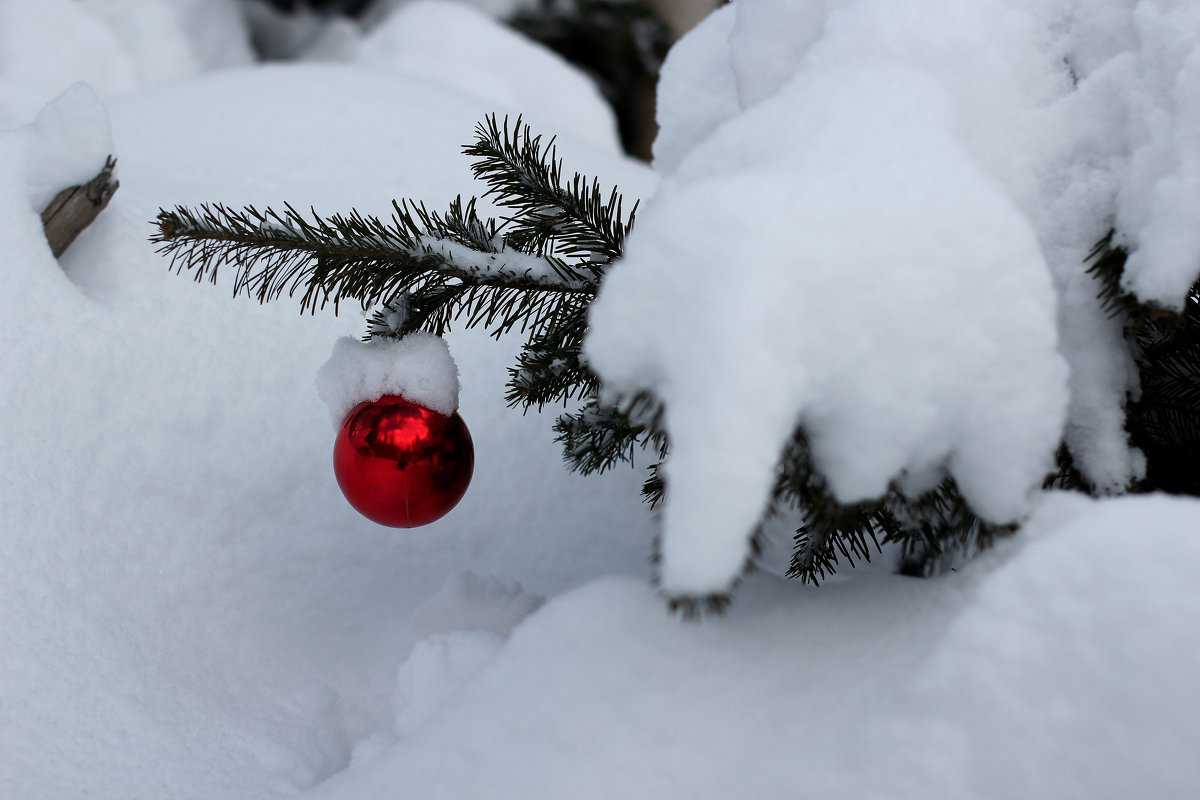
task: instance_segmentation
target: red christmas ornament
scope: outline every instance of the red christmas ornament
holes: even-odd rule
[[[396,395],[386,395],[375,401],[361,403],[349,412],[339,431],[334,448],[334,471],[340,487],[350,504],[364,516],[382,525],[407,528],[425,525],[442,517],[456,505],[465,493],[473,472],[474,459],[473,444],[467,427],[457,412],[447,416],[418,405]]]

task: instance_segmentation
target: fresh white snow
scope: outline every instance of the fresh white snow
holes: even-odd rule
[[[956,38],[944,57],[908,39],[953,20],[915,24],[900,4],[851,3],[808,26],[828,33],[808,50],[771,47],[779,38],[792,41],[794,25],[772,26],[769,12],[738,25],[710,59],[729,59],[742,111],[696,142],[642,214],[623,262],[615,267],[593,309],[588,356],[611,387],[627,391],[649,388],[664,398],[673,449],[665,471],[670,490],[664,517],[663,584],[668,591],[691,594],[722,590],[736,577],[746,556],[746,542],[766,503],[776,461],[797,422],[805,424],[819,469],[840,501],[855,502],[883,494],[893,480],[915,493],[930,489],[948,471],[978,513],[999,523],[1019,519],[1051,466],[1068,404],[1067,367],[1057,346],[1055,291],[1032,224],[959,132],[966,91],[945,80],[926,63],[977,58],[977,42]],[[808,16],[825,14],[815,3]]]
[[[317,373],[316,384],[318,394],[328,407],[335,428],[339,427],[350,410],[360,403],[375,400],[387,394],[401,395],[412,402],[448,416],[458,410],[459,384],[458,370],[445,340],[432,334],[415,333],[398,340],[379,338],[366,342],[353,337],[340,337],[334,345],[330,358]]]
[[[408,698],[422,670],[428,691],[446,699],[440,712],[392,748],[314,790],[314,798],[408,797],[721,797],[1056,798],[1189,797],[1195,790],[1194,742],[1200,731],[1194,698],[1195,623],[1200,607],[1192,573],[1200,556],[1196,503],[1157,498],[1095,502],[1057,495],[1044,501],[1018,547],[1003,547],[966,572],[931,583],[886,575],[813,589],[763,575],[749,581],[728,616],[695,625],[679,624],[645,583],[624,577],[599,580],[556,599],[518,628],[489,666],[449,693],[445,677],[469,670],[489,645],[489,634],[436,638],[412,668],[402,668],[397,694]],[[1137,565],[1126,561],[1129,539],[1140,539]]]
[[[480,96],[524,116],[525,121],[553,136],[546,126],[563,114],[562,98],[570,97],[569,108],[574,119],[568,131],[577,139],[615,153],[620,151],[615,122],[594,83],[584,74],[568,67],[560,55],[543,48],[529,46],[528,40],[470,5],[432,0],[408,0],[369,32],[354,56],[354,62],[414,78],[473,96]]]
[[[663,78],[654,171],[617,156],[611,116],[575,72],[470,10],[433,3],[400,5],[301,64],[253,65],[236,3],[207,0],[0,2],[0,797],[338,798],[706,798],[749,797],[1192,798],[1199,785],[1200,698],[1192,685],[1200,662],[1200,500],[1156,497],[1096,500],[1033,490],[1063,431],[1090,475],[1116,490],[1141,468],[1121,429],[1120,394],[1137,384],[1114,325],[1097,306],[1081,257],[1115,220],[1135,247],[1131,286],[1169,305],[1196,270],[1191,209],[1197,204],[1196,21],[1191,4],[1149,0],[787,3],[743,0],[717,12],[673,51]],[[146,239],[158,208],[212,201],[386,214],[396,196],[441,206],[480,190],[459,150],[487,113],[520,115],[557,142],[568,171],[579,170],[644,201],[629,252],[598,300],[589,352],[613,386],[652,386],[666,397],[674,443],[664,579],[676,586],[719,586],[738,562],[777,444],[800,416],[817,442],[821,466],[845,497],[865,497],[899,475],[915,490],[947,469],[990,515],[1025,519],[1016,536],[950,575],[922,582],[890,574],[887,555],[813,589],[762,571],[744,581],[728,614],[690,625],[671,615],[648,578],[656,521],[639,499],[641,468],[581,478],[565,470],[546,415],[506,409],[502,390],[517,342],[461,331],[400,346],[364,345],[358,308],[303,315],[286,298],[265,307],[231,295],[232,273],[211,285],[173,274]],[[377,390],[419,391],[460,409],[477,448],[473,487],[451,515],[401,534],[358,517],[335,487],[327,416]],[[122,188],[58,262],[44,242],[38,213],[59,188],[91,178],[112,152]],[[452,35],[440,78],[380,44],[388,37],[426,47]]]
[[[1117,325],[1098,304],[1096,283],[1082,269],[1086,254],[1115,222],[1131,252],[1125,283],[1143,299],[1178,308],[1200,269],[1196,238],[1200,175],[1193,169],[1200,128],[1190,87],[1200,36],[1195,7],[1166,2],[1077,4],[994,0],[850,0],[840,3],[755,0],[722,8],[674,50],[664,70],[654,164],[664,178],[594,306],[587,355],[612,391],[651,390],[665,399],[672,445],[663,528],[663,587],[682,595],[724,590],[738,576],[769,491],[775,463],[797,424],[812,442],[815,463],[840,501],[878,497],[892,484],[915,496],[951,475],[977,513],[999,523],[1025,518],[1064,435],[1085,475],[1106,491],[1119,491],[1143,473],[1143,459],[1127,443],[1121,406],[1137,379]],[[1095,4],[1108,13],[1103,25],[1088,25]]]

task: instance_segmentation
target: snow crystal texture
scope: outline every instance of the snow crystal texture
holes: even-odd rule
[[[758,70],[756,39],[783,35],[755,17],[743,28],[735,25],[729,41],[742,112],[693,146],[640,217],[623,262],[615,267],[594,307],[587,354],[611,389],[651,389],[665,400],[673,450],[665,469],[670,492],[664,517],[663,586],[669,593],[698,594],[724,590],[746,560],[746,538],[764,509],[776,461],[797,423],[805,425],[818,467],[839,500],[849,503],[879,496],[896,480],[915,492],[931,489],[944,471],[954,477],[974,509],[998,523],[1021,518],[1050,466],[1065,418],[1068,369],[1058,350],[1054,288],[1033,227],[956,132],[956,96],[927,70],[897,57],[863,57],[859,42],[821,41],[821,59],[784,80],[774,67]]]
[[[485,113],[518,114],[537,99],[539,132],[555,135],[566,165],[646,199],[659,177],[614,153],[612,117],[580,77],[536,47],[443,4],[378,3],[363,24],[308,18],[307,64],[254,64],[239,0],[0,0],[0,129],[0,367],[0,797],[69,800],[83,796],[212,800],[455,798],[971,797],[1192,798],[1200,781],[1196,758],[1200,504],[1195,499],[1040,496],[1022,530],[995,551],[936,581],[894,577],[885,558],[816,589],[761,573],[746,580],[728,615],[685,626],[667,612],[645,556],[657,529],[639,497],[640,469],[583,477],[564,471],[547,415],[513,413],[501,400],[518,344],[456,329],[449,336],[478,458],[472,488],[453,517],[400,536],[365,521],[343,502],[328,464],[332,438],[313,381],[338,338],[363,334],[361,318],[233,299],[227,271],[214,287],[171,274],[146,238],[159,207],[215,201],[387,214],[396,196],[440,207],[457,194],[479,193],[459,150]],[[914,489],[941,473],[984,474],[966,445],[997,459],[997,482],[974,495],[1019,505],[1023,459],[1037,456],[1036,435],[995,447],[985,436],[1064,392],[1047,319],[1047,284],[1056,298],[1057,345],[1068,368],[1065,436],[1082,468],[1099,484],[1118,491],[1140,467],[1122,432],[1121,397],[1137,385],[1118,325],[1100,310],[1081,259],[1113,223],[1136,255],[1130,281],[1170,305],[1186,281],[1190,234],[1171,221],[1194,205],[1195,4],[1147,0],[912,0],[785,3],[742,0],[717,12],[672,52],[661,83],[656,167],[665,180],[601,301],[607,321],[593,344],[614,378],[684,398],[668,420],[686,444],[674,468],[690,480],[743,480],[796,420],[827,432],[826,467],[863,493],[901,466]],[[118,156],[121,190],[58,261],[50,253],[37,215],[57,190],[93,177],[109,153]],[[735,563],[742,540],[735,534],[700,547],[691,577],[719,578],[715,555]],[[736,406],[732,429],[707,440],[698,432],[713,409]],[[688,330],[637,329],[651,302]],[[376,45],[393,36],[432,58],[425,66]],[[736,482],[738,514],[748,519],[762,486]],[[1012,393],[1013,353],[1029,355],[1030,385]],[[891,403],[926,439],[891,429],[882,407]],[[1013,407],[986,421],[992,391],[1009,391]],[[849,449],[879,447],[880,466],[839,451],[838,432]],[[815,104],[827,117],[799,119],[789,103]],[[960,227],[996,215],[970,242]],[[611,327],[628,311],[627,342]],[[954,204],[936,189],[971,192]],[[897,240],[884,247],[868,221]],[[935,310],[958,327],[937,330]],[[712,391],[710,407],[685,398]]]
[[[654,165],[665,177],[594,305],[586,351],[611,392],[650,390],[664,400],[672,448],[666,471],[662,578],[668,593],[701,594],[726,590],[747,559],[747,537],[765,508],[776,462],[797,425],[809,436],[817,467],[838,499],[850,503],[880,496],[892,485],[916,495],[950,475],[976,512],[995,523],[1024,519],[1063,439],[1086,477],[1101,490],[1119,491],[1144,472],[1144,459],[1126,441],[1123,402],[1137,390],[1135,372],[1117,322],[1100,307],[1097,282],[1085,272],[1085,255],[1114,223],[1130,256],[1123,284],[1141,299],[1178,309],[1200,268],[1200,176],[1197,170],[1200,22],[1195,4],[1002,0],[850,0],[840,3],[759,0],[723,7],[679,43],[663,67]]]
[[[377,400],[384,395],[399,395],[414,403],[445,415],[450,415],[458,409],[459,384],[458,371],[445,340],[432,334],[414,333],[401,339],[375,338],[367,342],[351,337],[341,337],[335,344],[330,358],[317,374],[317,391],[327,406],[335,428],[339,427],[351,409],[360,403]]]

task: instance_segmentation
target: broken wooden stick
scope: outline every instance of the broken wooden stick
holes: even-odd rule
[[[59,257],[70,245],[84,228],[90,224],[106,206],[120,184],[112,177],[117,162],[109,155],[101,172],[86,184],[69,187],[58,193],[41,215],[46,238],[55,257]]]

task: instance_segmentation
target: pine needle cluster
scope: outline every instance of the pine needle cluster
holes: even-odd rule
[[[1088,256],[1089,272],[1101,282],[1101,300],[1110,315],[1122,320],[1124,335],[1139,371],[1139,395],[1126,403],[1126,426],[1132,444],[1145,454],[1147,461],[1146,477],[1131,489],[1141,492],[1155,491],[1200,496],[1200,280],[1192,286],[1180,312],[1141,302],[1121,287],[1129,251],[1117,241],[1117,232],[1111,229]],[[1081,488],[1091,489],[1084,481]]]
[[[297,295],[305,312],[350,301],[375,311],[368,321],[368,336],[403,336],[418,330],[442,335],[455,324],[483,328],[496,336],[516,332],[525,340],[507,379],[506,401],[521,410],[567,405],[554,424],[567,464],[582,474],[601,472],[649,453],[644,497],[654,505],[669,491],[660,468],[670,448],[660,401],[646,392],[602,404],[599,381],[581,357],[589,307],[609,267],[620,258],[635,220],[636,206],[626,211],[617,188],[604,192],[598,180],[575,173],[567,180],[553,140],[544,142],[522,121],[490,117],[477,125],[475,141],[464,148],[475,176],[488,187],[483,195],[506,213],[499,219],[481,219],[475,199],[456,198],[442,214],[410,201],[395,201],[388,221],[354,211],[325,218],[284,205],[282,212],[211,205],[160,211],[153,240],[177,272],[190,271],[196,280],[215,280],[222,267],[234,270],[233,292],[264,302]],[[848,505],[837,502],[815,467],[804,432],[798,429],[780,458],[766,519],[780,514],[800,518],[789,575],[817,584],[842,565],[868,561],[888,544],[898,545],[902,573],[925,576],[946,568],[1012,530],[985,522],[973,513],[950,478],[916,499],[895,489],[876,501]],[[1139,305],[1119,288],[1125,253],[1108,236],[1091,256],[1092,270],[1101,277],[1112,314],[1124,314],[1142,373],[1143,396],[1129,407],[1131,436],[1150,458],[1146,487],[1200,493],[1197,464],[1200,436],[1200,292],[1194,291],[1182,316]],[[711,596],[669,598],[673,607],[688,615],[725,608],[728,594]],[[1088,488],[1064,447],[1060,453],[1061,472],[1047,483]],[[761,526],[753,536],[746,571],[752,570],[763,537]]]

